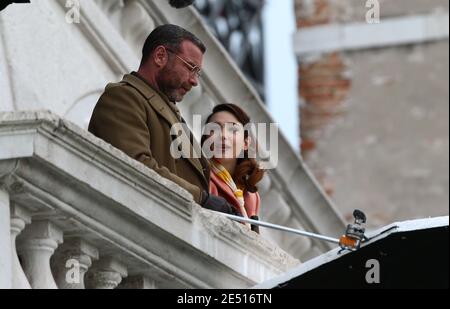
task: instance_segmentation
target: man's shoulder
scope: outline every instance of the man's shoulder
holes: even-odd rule
[[[163,103],[163,101],[154,90],[147,86],[140,83],[140,78],[127,73],[121,81],[107,84],[103,93],[100,97],[97,103],[97,106],[102,106],[107,109],[122,108],[124,105],[132,107],[137,110],[145,111],[148,113],[153,113],[153,110],[160,110]]]
[[[119,82],[112,82],[107,84],[104,90],[104,94],[118,94],[122,93],[124,94],[135,95],[140,93],[131,85],[127,83],[126,84],[123,80]]]
[[[98,103],[101,104],[105,104],[110,105],[110,104],[127,102],[132,103],[130,102],[135,102],[144,101],[145,99],[140,95],[138,91],[128,85],[118,82],[120,83],[110,83],[105,87],[104,91],[100,97]]]
[[[131,72],[133,73],[127,74],[125,75],[120,83],[123,86],[131,88],[139,93],[147,100],[149,100],[158,95],[157,91],[156,91],[141,77],[135,72]]]
[[[131,74],[126,74],[120,82],[116,82],[107,84],[104,91],[103,95],[114,95],[129,96],[142,97],[142,99],[148,100],[152,98],[157,95],[156,91],[147,85],[137,77]]]

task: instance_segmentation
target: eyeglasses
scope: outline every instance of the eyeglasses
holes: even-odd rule
[[[196,65],[193,65],[178,55],[177,53],[170,49],[166,48],[167,51],[172,53],[173,54],[184,63],[190,72],[191,74],[196,75],[199,79],[201,76],[202,72],[200,67]]]

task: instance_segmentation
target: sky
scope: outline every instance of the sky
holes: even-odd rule
[[[299,120],[297,88],[297,64],[293,49],[293,37],[296,29],[293,0],[266,0],[266,5],[264,11],[265,43],[265,66],[266,102],[271,113],[274,119],[279,125],[281,130],[294,149],[299,150]]]

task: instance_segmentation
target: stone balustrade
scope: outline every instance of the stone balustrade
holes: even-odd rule
[[[49,112],[0,112],[0,239],[2,247],[0,254],[0,288],[74,289],[93,288],[106,289],[119,288],[248,288],[265,281],[298,265],[299,261],[285,252],[272,242],[248,230],[241,224],[233,222],[219,214],[203,209],[195,203],[189,193],[96,137]]]

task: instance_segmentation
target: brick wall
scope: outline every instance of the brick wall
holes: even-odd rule
[[[317,142],[324,133],[326,126],[342,113],[342,104],[346,98],[351,86],[351,81],[347,76],[348,69],[340,53],[330,53],[332,54],[320,55],[311,61],[302,61],[299,65],[299,94],[302,103],[300,107],[300,121],[301,143],[300,147],[303,157],[308,161],[310,152],[316,149]],[[297,20],[297,29],[303,29],[309,27],[330,23],[333,19],[332,3],[327,0],[314,0],[310,1],[300,0],[295,0],[295,9]],[[333,186],[319,167],[315,167],[313,171],[315,175],[328,194],[331,195],[334,191]]]
[[[303,154],[307,157],[308,151],[315,149],[315,139],[320,137],[321,132],[328,123],[342,112],[341,104],[346,98],[350,89],[351,81],[346,75],[347,69],[341,57],[337,52],[331,54],[322,56],[320,59],[312,63],[301,63],[299,67],[299,93],[302,99],[303,103],[300,108],[302,141],[301,148]]]
[[[328,0],[312,0],[308,1],[300,0],[295,0],[295,11],[297,24],[297,28],[308,27],[323,24],[329,23],[331,18],[332,14],[331,6]]]

